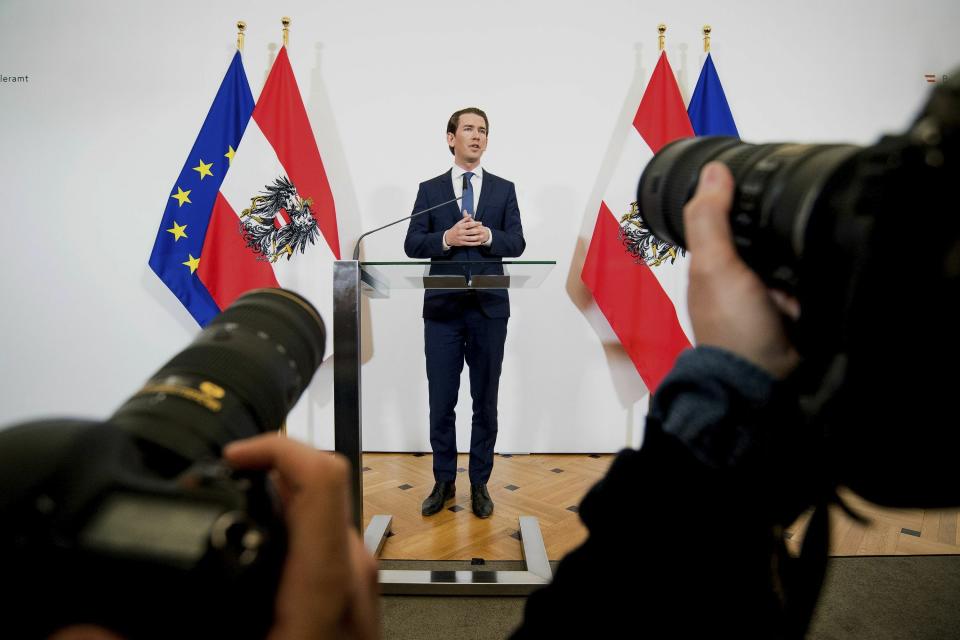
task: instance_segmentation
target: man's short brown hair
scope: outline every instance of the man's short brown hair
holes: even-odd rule
[[[459,123],[460,116],[464,114],[474,114],[483,117],[487,131],[489,135],[489,124],[487,116],[483,110],[475,107],[468,107],[454,112],[450,117],[447,124],[447,134],[456,134]],[[453,145],[449,147],[451,154],[454,154],[454,150]]]

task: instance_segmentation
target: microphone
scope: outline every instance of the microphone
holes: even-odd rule
[[[463,196],[459,196],[447,201],[417,212],[367,232],[361,235],[356,242],[353,253],[353,260],[359,260],[359,255],[360,241],[365,237],[371,234],[404,221],[434,210],[444,206],[461,200]]]

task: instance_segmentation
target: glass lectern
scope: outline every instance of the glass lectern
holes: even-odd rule
[[[343,260],[334,262],[333,307],[335,449],[352,461],[353,520],[359,530],[363,520],[360,327],[360,294],[375,298],[389,298],[392,290],[413,289],[463,290],[537,288],[555,265],[554,261],[456,262],[447,261],[363,262]],[[489,595],[520,595],[528,593],[550,581],[552,575],[537,518],[520,515],[519,524],[525,571],[432,571],[380,570],[382,593]],[[374,515],[364,533],[365,546],[375,555],[379,554],[390,531],[392,515]]]

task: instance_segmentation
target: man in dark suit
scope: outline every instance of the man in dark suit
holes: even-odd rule
[[[455,410],[464,361],[468,364],[473,408],[469,470],[472,510],[477,517],[487,518],[494,509],[486,485],[491,473],[497,430],[497,400],[510,304],[506,290],[432,290],[424,292],[425,349],[429,396],[430,429],[435,485],[421,507],[423,515],[435,515],[455,494],[456,458]],[[525,246],[514,184],[485,171],[479,164],[486,147],[489,128],[486,113],[474,107],[454,112],[447,124],[447,143],[454,157],[454,166],[442,175],[421,183],[413,211],[419,211],[462,196],[459,206],[456,202],[410,220],[405,242],[405,251],[410,258],[429,259],[436,264],[430,273],[455,273],[469,276],[481,273],[502,273],[501,258],[520,256]],[[472,262],[489,262],[493,265],[477,265]]]

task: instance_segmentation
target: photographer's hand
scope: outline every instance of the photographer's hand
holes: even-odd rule
[[[266,435],[233,443],[224,449],[224,458],[236,468],[272,469],[283,501],[289,539],[287,555],[277,594],[274,624],[269,639],[379,638],[377,567],[351,523],[348,474],[348,463],[341,457],[274,434]]]
[[[783,378],[795,368],[799,361],[798,355],[785,333],[781,311],[794,315],[796,311],[783,296],[769,291],[760,279],[739,257],[733,244],[729,218],[734,186],[733,178],[725,165],[714,161],[706,165],[701,173],[697,193],[684,209],[684,226],[690,257],[688,305],[697,343],[723,348],[740,356],[762,368],[777,378]]]

